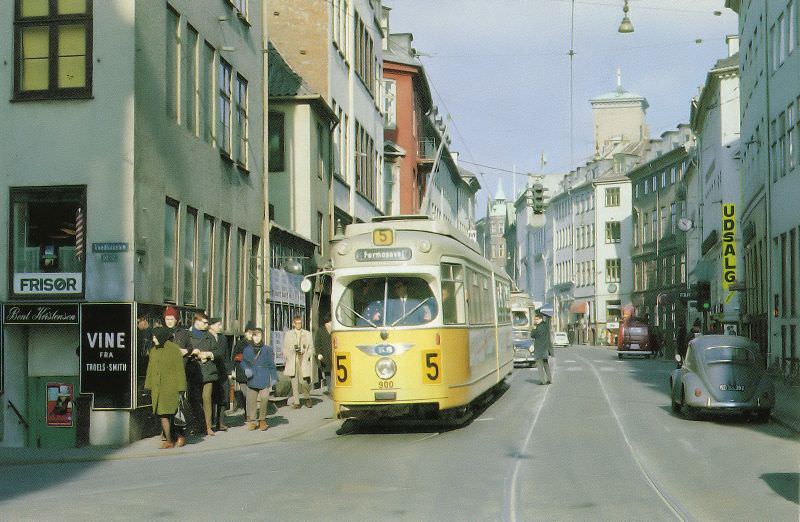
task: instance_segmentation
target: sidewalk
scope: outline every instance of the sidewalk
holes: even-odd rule
[[[163,450],[159,449],[160,436],[145,438],[122,447],[94,446],[79,448],[22,448],[0,447],[0,466],[54,463],[67,463],[142,458],[196,454],[279,441],[320,427],[329,423],[340,422],[333,419],[333,406],[330,398],[319,389],[312,391],[313,408],[294,409],[289,405],[284,404],[268,416],[269,429],[265,431],[248,431],[244,421],[242,410],[228,414],[227,419],[230,427],[227,432],[216,432],[216,436],[187,436],[187,443],[184,447]]]
[[[800,384],[796,384],[792,385],[785,382],[782,378],[774,377],[773,380],[775,386],[776,396],[776,404],[772,414],[772,420],[796,432],[800,433]]]

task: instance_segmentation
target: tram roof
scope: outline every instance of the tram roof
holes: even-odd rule
[[[378,225],[396,230],[431,233],[452,238],[469,248],[477,254],[482,254],[477,243],[447,221],[431,219],[428,215],[396,215],[394,216],[380,216],[372,218],[371,222],[365,223],[356,223],[348,225],[345,230],[345,238],[351,238],[359,235],[371,233]]]

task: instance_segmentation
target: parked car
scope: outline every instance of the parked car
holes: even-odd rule
[[[513,342],[514,353],[513,360],[514,366],[522,366],[535,367],[535,359],[533,355],[533,344],[531,339],[524,340],[522,339],[514,339]]]
[[[560,346],[564,347],[569,346],[570,343],[567,335],[565,332],[557,331],[553,333],[552,340],[552,344],[555,348],[555,346]]]
[[[646,320],[637,318],[632,318],[620,325],[617,353],[619,360],[628,355],[648,357],[654,357],[656,353],[652,342],[650,328]]]
[[[699,412],[741,413],[755,415],[762,422],[767,422],[775,402],[775,392],[773,383],[767,374],[756,343],[744,337],[727,335],[704,335],[694,338],[689,342],[685,357],[676,354],[679,367],[670,374],[671,403],[674,412],[679,412],[688,418],[693,418]]]

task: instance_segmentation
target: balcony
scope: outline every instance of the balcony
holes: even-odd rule
[[[418,143],[418,163],[433,163],[436,155],[439,143],[439,140],[435,138],[421,138]]]

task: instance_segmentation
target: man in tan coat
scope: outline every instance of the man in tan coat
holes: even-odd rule
[[[302,328],[302,318],[298,316],[293,316],[293,328],[286,332],[283,339],[283,352],[285,359],[284,375],[290,378],[291,382],[294,401],[292,407],[296,409],[301,407],[300,396],[302,385],[302,392],[305,397],[305,405],[310,408],[312,404],[310,393],[312,384],[316,382],[317,376],[315,351],[311,333]]]

